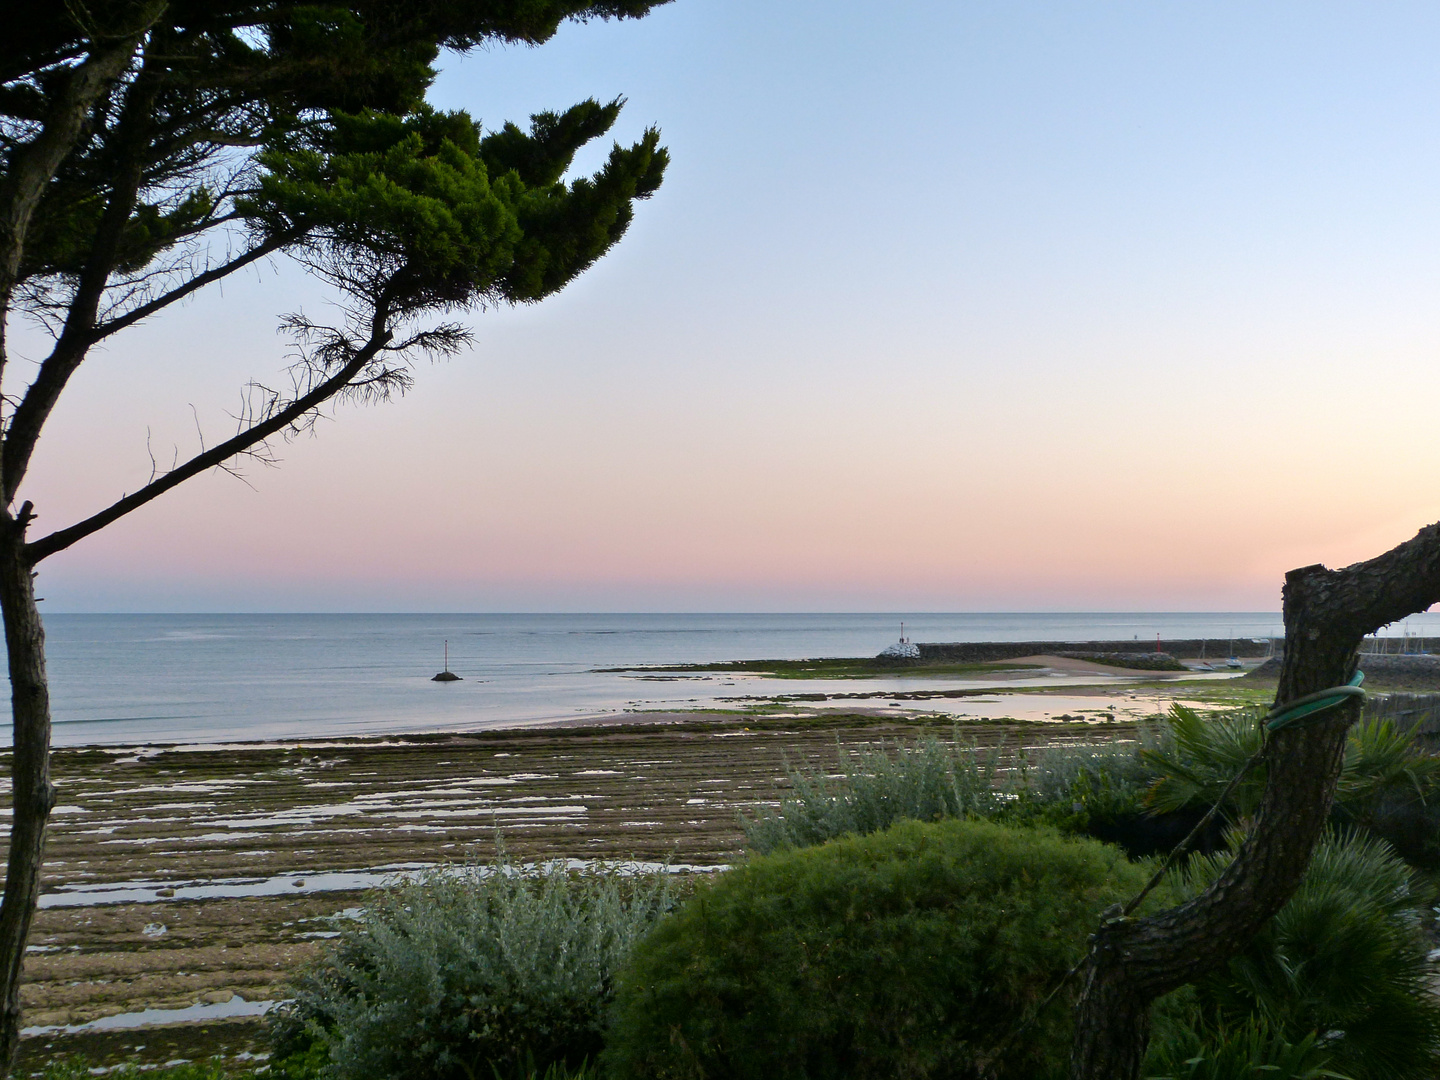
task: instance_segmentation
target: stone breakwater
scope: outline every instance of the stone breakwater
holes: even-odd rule
[[[1366,690],[1386,692],[1405,690],[1433,693],[1440,691],[1440,656],[1369,653],[1360,653],[1358,667],[1366,673]],[[1248,674],[1246,679],[1263,680],[1279,678],[1284,652],[1278,653]]]
[[[1082,651],[1068,652],[1056,654],[1064,658],[1078,659],[1131,670],[1184,671],[1189,670],[1170,652],[1132,652],[1118,653]]]
[[[1134,639],[1118,641],[1052,641],[917,643],[920,660],[974,663],[1009,660],[1035,655],[1130,654],[1159,651],[1173,657],[1223,659],[1229,656],[1251,659],[1268,656],[1277,645],[1266,639],[1236,638],[1232,639],[1177,639],[1160,641],[1158,650],[1155,642]]]
[[[1368,679],[1410,676],[1429,679],[1440,685],[1440,655],[1420,655],[1361,653],[1359,657],[1359,668],[1365,672]],[[1278,651],[1274,656],[1251,673],[1257,677],[1278,677],[1284,657],[1283,651]]]

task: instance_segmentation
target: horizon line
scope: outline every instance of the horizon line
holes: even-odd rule
[[[672,610],[604,609],[582,610],[406,610],[385,609],[287,610],[263,609],[237,610],[208,609],[182,610],[74,610],[53,612],[57,615],[330,615],[479,616],[548,616],[555,617],[600,616],[858,616],[876,617],[885,616],[1082,616],[1111,615],[1121,616],[1232,615],[1283,617],[1280,611],[1252,609],[1017,609],[1003,610],[800,610]]]

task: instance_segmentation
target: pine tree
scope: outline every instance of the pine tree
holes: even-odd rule
[[[465,51],[488,42],[542,43],[567,19],[643,17],[659,0],[343,0],[292,5],[270,0],[87,0],[86,4],[23,0],[7,9],[0,54],[0,597],[12,685],[14,813],[0,922],[0,1071],[13,1063],[20,1023],[19,986],[25,943],[39,891],[47,819],[56,797],[49,776],[50,716],[43,633],[32,584],[38,564],[201,472],[269,454],[270,441],[313,425],[321,408],[349,400],[382,401],[406,390],[416,357],[453,354],[468,340],[455,315],[484,302],[532,303],[554,294],[595,262],[626,232],[636,202],[653,194],[668,161],[653,128],[631,147],[616,146],[595,176],[566,180],[575,151],[612,128],[622,104],[589,102],[486,133],[466,113],[437,111],[423,100],[442,50]],[[21,497],[33,450],[58,400],[95,347],[234,272],[272,255],[292,257],[333,288],[342,314],[332,325],[287,318],[299,357],[289,392],[251,385],[236,433],[81,521],[33,538],[34,503]],[[51,332],[53,346],[26,383],[8,363],[5,335],[17,316],[39,320]]]
[[[1268,733],[1258,763],[1265,783],[1237,854],[1206,890],[1174,909],[1141,918],[1111,917],[1097,930],[1083,971],[1071,1068],[1072,1080],[1138,1080],[1148,1040],[1151,1004],[1162,995],[1218,971],[1242,950],[1297,891],[1324,830],[1344,766],[1349,727],[1360,717],[1359,701],[1351,696],[1338,707]],[[1350,682],[1358,666],[1358,648],[1366,635],[1440,601],[1440,524],[1433,524],[1383,555],[1334,571],[1318,564],[1289,571],[1284,586],[1285,649],[1275,702],[1275,708]]]

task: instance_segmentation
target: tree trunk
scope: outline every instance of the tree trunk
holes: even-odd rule
[[[1203,976],[1233,958],[1296,891],[1325,826],[1338,781],[1349,726],[1359,717],[1359,705],[1350,701],[1311,724],[1284,729],[1271,735],[1262,759],[1267,772],[1266,788],[1248,835],[1230,866],[1205,893],[1174,909],[1145,918],[1108,920],[1095,935],[1083,974],[1071,1063],[1071,1080],[1138,1080],[1148,1040],[1149,1010],[1155,998]],[[1440,525],[1431,525],[1412,540],[1375,559],[1336,572],[1316,565],[1287,573],[1284,595],[1286,648],[1276,699],[1277,705],[1348,681],[1355,671],[1357,649],[1364,635],[1440,600]]]
[[[24,535],[29,516],[28,503],[15,518],[6,513],[0,520],[0,611],[3,615],[12,694],[14,752],[12,759],[13,814],[3,899],[0,903],[0,1072],[9,1076],[18,1047],[21,1015],[19,992],[27,937],[38,899],[47,821],[56,797],[50,778],[49,753],[51,724],[44,652],[44,633],[34,594],[32,566],[24,551]]]

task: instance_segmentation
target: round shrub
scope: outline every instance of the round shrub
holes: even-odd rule
[[[931,824],[904,822],[886,831],[756,858],[705,886],[639,943],[619,977],[614,1017],[603,1061],[612,1080],[793,1080],[966,1077],[974,1075],[1028,1009],[1034,1009],[1080,955],[1104,908],[1135,894],[1149,873],[1113,847],[1036,828],[1015,829],[987,822],[954,820]],[[998,1062],[997,1076],[1032,1079],[1061,1074],[1068,1053],[1071,994],[1061,994]]]

